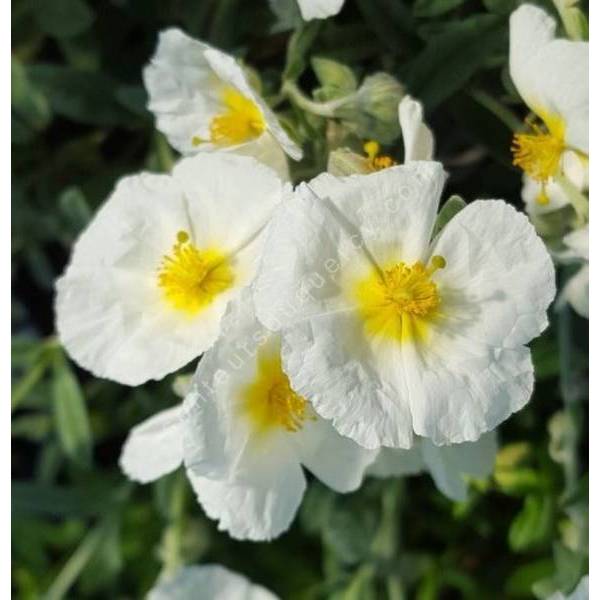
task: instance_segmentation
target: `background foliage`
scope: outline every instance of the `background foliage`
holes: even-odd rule
[[[509,0],[350,0],[337,18],[302,26],[294,0],[276,2],[276,17],[265,0],[14,0],[12,5],[13,283],[13,594],[19,598],[141,598],[161,573],[183,563],[218,562],[240,571],[286,598],[368,599],[373,598],[530,598],[560,588],[568,592],[587,569],[587,323],[568,310],[552,311],[552,328],[533,344],[538,385],[531,403],[500,428],[501,448],[494,478],[473,484],[467,503],[453,503],[441,495],[427,476],[385,481],[368,480],[359,492],[339,497],[313,480],[291,532],[270,544],[234,543],[201,513],[181,471],[147,487],[127,482],[117,466],[121,445],[131,426],[178,401],[172,389],[174,377],[133,389],[95,379],[69,361],[53,336],[53,282],[66,265],[71,244],[122,174],[143,170],[169,170],[174,157],[146,109],[140,70],[153,52],[159,29],[173,25],[243,58],[261,75],[263,90],[304,145],[307,158],[292,171],[296,179],[313,176],[325,167],[332,122],[303,112],[280,95],[282,74],[297,81],[308,96],[318,86],[326,97],[317,57],[333,59],[351,67],[350,79],[383,70],[395,75],[424,105],[437,141],[436,154],[450,173],[446,194],[459,193],[467,202],[478,197],[502,197],[520,208],[520,175],[511,165],[510,140],[524,112],[507,73],[508,15],[518,2]],[[385,148],[401,158],[401,144]]]

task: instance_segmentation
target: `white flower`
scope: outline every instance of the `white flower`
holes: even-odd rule
[[[467,497],[467,477],[484,478],[493,472],[497,447],[495,431],[482,435],[478,441],[444,446],[437,446],[425,438],[418,438],[411,449],[387,448],[381,449],[376,460],[369,468],[368,473],[381,478],[416,474],[426,471],[430,473],[438,489],[453,501],[465,501]]]
[[[556,592],[550,596],[547,600],[589,600],[589,576],[585,575],[580,581],[574,591],[570,594],[566,595],[561,592]]]
[[[585,226],[564,236],[563,241],[568,250],[557,257],[564,262],[576,262],[581,264],[580,268],[567,282],[561,292],[558,303],[559,305],[565,302],[569,302],[575,311],[581,316],[589,319],[589,226]]]
[[[200,503],[210,518],[219,520],[219,528],[237,539],[266,540],[278,536],[288,528],[301,502],[306,486],[302,465],[327,485],[338,492],[348,492],[358,488],[368,465],[374,460],[375,454],[340,436],[329,423],[318,417],[309,403],[292,389],[281,365],[279,335],[268,332],[255,318],[250,294],[245,294],[229,309],[225,334],[210,352],[201,359],[195,378],[195,386],[184,402],[184,455],[187,471]]]
[[[345,1],[346,0],[298,0],[298,4],[303,18],[306,22],[313,19],[324,19],[328,17],[333,16],[339,13]]]
[[[549,187],[556,176],[566,174],[569,153],[576,153],[582,160],[587,161],[589,108],[588,91],[588,43],[555,39],[556,23],[552,17],[536,6],[525,4],[516,10],[510,17],[510,73],[518,91],[537,119],[528,121],[529,131],[515,134],[513,149],[515,164],[537,183],[536,201],[543,206],[551,202]]]
[[[241,66],[230,56],[204,43],[191,38],[178,29],[168,29],[160,33],[157,51],[144,71],[144,82],[149,95],[148,109],[156,116],[157,128],[164,133],[173,147],[186,155],[200,151],[227,150],[253,156],[277,170],[284,177],[287,173],[287,164],[283,151],[296,161],[302,157],[302,152],[282,128],[275,115],[251,86]]]
[[[160,582],[151,589],[147,596],[147,600],[277,600],[277,596],[263,587],[252,583],[243,576],[216,564],[199,566],[191,566],[180,569],[173,577]]]
[[[278,203],[290,188],[270,169],[251,158],[229,154],[202,154],[178,162],[171,176],[144,173],[122,179],[108,200],[76,242],[70,264],[57,283],[56,313],[58,334],[65,348],[80,365],[97,375],[130,385],[140,384],[150,379],[159,379],[183,366],[209,348],[219,336],[221,317],[230,299],[252,281],[262,245],[262,231]]]
[[[384,446],[410,448],[414,432],[439,444],[475,441],[529,401],[533,384],[531,357],[526,344],[547,326],[546,310],[555,293],[554,270],[547,251],[526,217],[502,201],[474,201],[455,216],[434,241],[431,237],[445,176],[440,163],[413,162],[370,174],[337,178],[325,173],[300,188],[292,201],[283,204],[270,224],[261,266],[254,288],[258,318],[272,330],[283,329],[283,362],[295,390],[311,401],[316,411],[334,424],[338,431],[370,449]]]
[[[434,153],[434,139],[431,131],[424,121],[422,104],[407,94],[399,104],[399,120],[401,128],[404,147],[404,164],[411,161],[428,160],[432,160]]]

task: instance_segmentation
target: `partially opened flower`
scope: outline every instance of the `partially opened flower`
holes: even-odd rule
[[[419,160],[429,160],[433,159],[434,143],[433,134],[424,121],[422,104],[407,94],[398,105],[398,115],[404,147],[404,163]],[[330,153],[328,164],[328,172],[337,176],[343,176],[353,174],[365,174],[374,172],[394,166],[398,164],[394,158],[386,154],[382,153],[380,144],[374,140],[369,140],[364,144],[363,149],[366,156],[361,156],[346,148],[341,148]]]
[[[182,568],[173,576],[161,581],[151,589],[146,600],[277,600],[277,596],[263,587],[252,583],[243,576],[220,565],[211,564],[199,566],[191,566]]]
[[[262,232],[274,209],[289,189],[273,171],[250,157],[204,154],[182,160],[170,176],[144,173],[122,179],[108,200],[76,242],[69,266],[57,283],[56,313],[58,334],[64,346],[75,361],[98,376],[133,385],[160,378],[178,369],[210,347],[219,335],[221,317],[230,299],[253,280],[262,243]]]
[[[587,168],[589,104],[588,95],[588,43],[555,39],[556,22],[546,12],[536,6],[525,4],[513,13],[510,20],[510,74],[521,96],[533,113],[533,117],[527,120],[526,130],[515,135],[513,147],[514,161],[537,186],[536,201],[543,206],[552,202],[551,185],[554,180],[563,176],[569,177],[574,162],[581,162],[580,166],[575,165],[575,171]]]
[[[302,152],[282,128],[275,115],[251,86],[243,69],[234,58],[204,43],[191,38],[178,29],[168,29],[160,33],[157,50],[144,71],[144,82],[149,95],[148,109],[155,114],[158,129],[165,134],[172,146],[184,154],[215,150],[229,150],[253,156],[275,169],[281,174],[288,173],[284,152],[297,161],[302,157]]]
[[[298,0],[298,4],[303,18],[306,21],[317,19],[324,19],[335,15],[340,12],[345,0]]]
[[[368,473],[380,478],[413,475],[427,471],[433,479],[437,488],[450,499],[457,501],[463,501],[467,499],[469,477],[479,479],[489,476],[493,471],[497,449],[496,432],[490,432],[483,435],[478,441],[442,446],[437,446],[425,438],[418,438],[411,449],[389,448],[381,448],[376,460],[369,468]]]
[[[455,216],[435,239],[431,238],[445,176],[440,163],[413,162],[371,174],[337,178],[325,173],[300,188],[293,200],[282,205],[271,223],[259,274],[254,286],[258,318],[270,329],[283,331],[283,365],[295,391],[309,400],[320,415],[331,420],[340,433],[368,448],[384,446],[410,448],[414,432],[439,444],[475,441],[529,401],[533,384],[531,357],[526,344],[547,326],[546,310],[555,293],[554,270],[547,251],[526,217],[502,201],[474,201]]]
[[[376,454],[362,448],[349,439],[340,436],[330,424],[319,417],[306,399],[294,391],[281,365],[279,335],[268,332],[255,318],[250,294],[244,294],[240,301],[231,304],[226,321],[226,333],[210,352],[202,358],[196,374],[194,387],[184,402],[184,457],[187,471],[200,503],[208,515],[219,522],[219,527],[238,539],[264,540],[273,538],[287,530],[301,502],[306,486],[303,465],[328,486],[339,492],[348,492],[358,488],[368,465],[374,460]]]
[[[569,262],[581,265],[578,271],[567,281],[560,294],[558,303],[568,302],[579,315],[589,319],[589,226],[585,226],[566,235],[563,240],[567,250],[557,257],[563,262]]]

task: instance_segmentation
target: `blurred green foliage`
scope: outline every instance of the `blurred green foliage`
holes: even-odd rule
[[[72,243],[122,174],[143,170],[166,171],[175,158],[146,109],[140,70],[153,52],[158,30],[173,25],[241,57],[261,75],[263,93],[278,109],[285,124],[305,146],[306,158],[292,169],[295,179],[311,177],[324,168],[336,129],[345,122],[313,116],[286,102],[280,93],[283,78],[294,81],[318,102],[356,90],[367,75],[382,71],[394,75],[409,92],[423,101],[437,142],[436,154],[450,172],[446,195],[456,194],[468,202],[478,197],[502,197],[520,208],[520,175],[510,164],[511,129],[525,114],[507,73],[508,16],[516,0],[349,0],[338,18],[302,25],[295,1],[260,0],[12,0],[12,103],[13,325],[13,596],[20,598],[141,598],[164,569],[199,561],[220,562],[251,577],[286,598],[380,599],[493,598],[541,598],[556,589],[570,590],[587,569],[587,449],[586,428],[587,324],[566,309],[552,315],[552,328],[532,345],[538,381],[532,402],[500,428],[502,445],[494,478],[473,484],[467,503],[453,503],[441,496],[427,477],[384,481],[368,480],[359,492],[340,497],[313,480],[291,531],[270,544],[234,543],[203,515],[180,471],[146,487],[129,483],[118,469],[119,451],[129,429],[144,418],[178,401],[171,388],[174,377],[133,389],[93,378],[70,362],[53,336],[53,283],[66,264]],[[460,197],[446,204],[446,219],[460,208]],[[402,148],[396,140],[385,151],[400,158]]]

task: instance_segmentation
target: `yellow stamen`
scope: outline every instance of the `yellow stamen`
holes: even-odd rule
[[[279,429],[283,429],[289,432],[297,432],[302,428],[305,420],[314,418],[311,412],[309,403],[291,388],[289,380],[282,368],[279,348],[260,351],[257,360],[258,370],[256,380],[242,389],[241,398],[241,407],[243,414],[249,418],[258,433],[263,433]]]
[[[213,118],[210,124],[210,141],[214,144],[226,146],[240,144],[257,138],[265,131],[266,124],[261,111],[255,102],[246,97],[233,87],[226,87],[222,93],[221,98],[226,110]],[[195,135],[191,143],[196,146],[203,141]]]
[[[542,184],[542,200],[546,198],[545,185],[558,171],[562,154],[566,147],[564,139],[564,123],[558,118],[549,118],[544,120],[549,126],[544,126],[529,121],[530,133],[518,133],[514,135],[512,148],[514,165],[519,167],[532,178]]]
[[[359,307],[359,312],[365,322],[365,330],[371,335],[403,342],[425,339],[429,323],[438,316],[441,300],[437,284],[430,278],[438,269],[442,269],[447,265],[444,257],[435,255],[427,268],[420,260],[410,266],[403,262],[395,263],[380,272],[376,270],[365,279],[360,281],[354,290]]]
[[[217,296],[232,286],[234,281],[234,273],[230,260],[221,252],[213,248],[200,250],[190,241],[189,234],[184,231],[178,231],[171,255],[164,255],[158,274],[158,285],[161,290],[166,301],[174,308],[192,317],[213,302]]]
[[[380,155],[380,151],[381,149],[379,143],[373,140],[369,140],[363,145],[363,149],[366,155],[369,166],[374,172],[388,168],[397,164],[393,158],[387,155]]]

